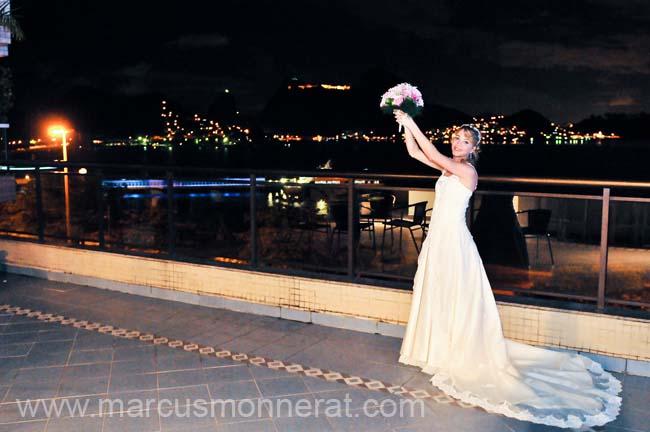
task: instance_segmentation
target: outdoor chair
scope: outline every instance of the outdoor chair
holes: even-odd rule
[[[368,203],[369,201],[371,211],[370,215],[374,222],[378,220],[385,221],[392,218],[392,213],[396,199],[395,195],[382,192],[377,193],[371,193],[368,198]]]
[[[422,225],[423,234],[422,237],[422,245],[428,233],[430,220],[431,220],[431,216],[433,209],[433,208],[426,209],[425,216]]]
[[[393,231],[399,228],[400,232],[399,243],[400,252],[402,247],[402,235],[403,229],[408,229],[410,233],[417,252],[419,253],[420,249],[415,238],[414,233],[415,230],[422,230],[424,235],[425,228],[424,227],[427,201],[424,201],[402,207],[396,208],[393,210],[400,210],[400,218],[391,219],[383,222],[384,228],[382,236],[382,255],[384,250],[386,231],[391,231],[391,245],[393,242]],[[413,219],[408,219],[405,217],[411,207],[414,209]]]
[[[337,246],[340,247],[341,233],[349,233],[348,224],[348,213],[347,204],[339,203],[330,203],[330,212],[334,225],[332,232],[332,239],[331,243],[333,249],[334,243],[334,235],[337,234]],[[373,242],[373,249],[375,246],[375,239],[374,222],[367,220],[361,221],[357,219],[356,226],[356,230],[360,233],[366,230]],[[357,214],[357,218],[361,215]]]
[[[536,238],[536,255],[539,259],[539,240],[541,236],[546,237],[551,261],[551,264],[554,265],[554,259],[550,237],[551,235],[548,230],[551,218],[551,210],[547,209],[531,209],[529,210],[520,211],[516,214],[527,214],[528,222],[526,226],[522,227],[522,232],[525,238]]]
[[[329,222],[319,219],[314,210],[311,210],[315,207],[312,203],[308,202],[300,207],[289,206],[286,210],[287,218],[287,228],[291,231],[299,233],[297,242],[301,242],[304,234],[307,234],[308,246],[310,251],[312,247],[314,234],[325,234],[328,246],[331,238],[331,226]]]
[[[370,222],[371,224],[367,230],[372,231],[373,241],[373,250],[376,246],[375,239],[375,222],[382,222],[392,219],[392,213],[396,199],[395,195],[385,192],[372,192],[364,197],[363,203],[369,204],[367,205],[361,205],[360,218],[362,222]]]

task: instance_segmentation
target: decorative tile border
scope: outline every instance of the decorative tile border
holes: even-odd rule
[[[121,328],[49,313],[3,304],[0,308],[0,312],[37,319],[44,322],[52,322],[122,338],[138,340],[143,343],[172,348],[189,352],[196,352],[202,355],[231,360],[256,366],[298,374],[331,382],[336,382],[354,387],[391,394],[413,399],[431,400],[437,403],[449,404],[467,408],[474,408],[475,406],[458,401],[447,395],[434,389],[428,390],[395,385],[383,381],[356,376],[326,369],[306,366],[296,363],[281,361],[262,356],[235,352],[226,349],[184,341],[180,339],[166,337],[159,335]]]

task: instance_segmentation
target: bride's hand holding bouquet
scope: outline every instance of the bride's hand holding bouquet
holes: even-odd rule
[[[421,92],[416,87],[406,83],[402,83],[387,90],[381,98],[380,107],[385,113],[392,113],[397,110],[407,114],[411,117],[418,115],[421,111],[424,105]],[[400,133],[402,126],[400,122]]]
[[[408,129],[411,127],[414,122],[413,118],[408,114],[400,110],[396,109],[393,112],[395,119],[400,126],[400,132],[403,126],[404,127]]]

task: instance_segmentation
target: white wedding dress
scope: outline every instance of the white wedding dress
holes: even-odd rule
[[[412,306],[398,362],[421,368],[423,372],[432,375],[431,383],[452,397],[492,412],[522,420],[554,426],[575,428],[602,425],[616,418],[620,408],[620,382],[597,363],[584,356],[531,346],[504,338],[497,306],[478,251],[465,222],[465,212],[472,192],[460,182],[459,177],[441,175],[436,184],[436,196],[428,233],[418,259],[418,266],[414,281]]]

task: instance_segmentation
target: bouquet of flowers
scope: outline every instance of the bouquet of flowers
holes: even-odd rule
[[[387,90],[381,98],[380,107],[385,113],[391,114],[393,110],[398,109],[408,114],[413,117],[420,113],[424,104],[421,92],[416,87],[406,83],[402,83]]]

